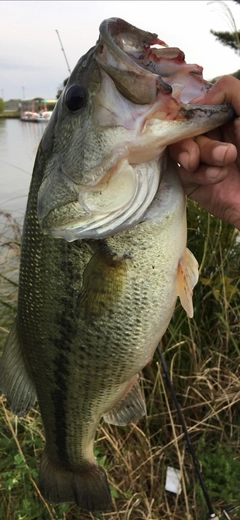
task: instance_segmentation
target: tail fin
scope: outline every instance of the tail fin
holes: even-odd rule
[[[108,483],[106,474],[103,468],[99,465],[86,462],[77,469],[66,469],[55,465],[50,459],[45,449],[43,453],[40,469],[40,479],[39,488],[43,497],[48,501],[55,503],[70,502],[74,502],[81,508],[90,512],[99,511],[107,511],[111,509],[112,505],[111,494]]]

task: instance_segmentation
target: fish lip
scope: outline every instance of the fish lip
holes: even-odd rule
[[[198,113],[201,118],[201,115],[209,117],[219,114],[223,115],[225,112],[228,117],[228,120],[231,120],[237,117],[237,115],[233,107],[228,103],[224,103],[221,105],[204,105],[186,104],[182,104],[176,117],[176,120],[183,119],[186,121],[191,120],[196,118]]]
[[[58,195],[64,195],[61,201],[53,201],[49,196],[51,186],[47,184],[47,176],[43,177],[43,181],[39,191],[38,208],[39,222],[43,233],[58,238],[62,238],[70,242],[79,239],[101,239],[133,227],[140,222],[152,201],[145,196],[146,204],[135,205],[134,213],[126,213],[124,204],[120,209],[108,210],[105,204],[102,212],[90,207],[80,190],[96,192],[100,172],[103,179],[104,172],[109,171],[109,166],[115,167],[118,161],[126,157],[132,165],[156,160],[168,145],[178,140],[208,131],[234,117],[234,112],[230,105],[198,105],[190,102],[197,99],[196,93],[208,90],[209,85],[202,77],[202,68],[184,63],[184,53],[178,49],[165,47],[163,42],[159,41],[162,46],[157,54],[153,48],[152,54],[156,53],[156,64],[161,61],[160,53],[163,49],[165,77],[169,67],[169,81],[172,81],[172,74],[178,77],[178,66],[180,66],[182,84],[175,84],[175,90],[164,80],[160,74],[156,74],[146,65],[139,64],[148,54],[149,45],[158,42],[157,35],[140,30],[121,20],[113,18],[102,23],[100,27],[100,37],[95,48],[91,51],[105,86],[102,99],[98,89],[92,102],[93,109],[99,105],[106,113],[111,108],[118,118],[117,122],[105,117],[104,124],[101,123],[102,111],[98,114],[92,110],[93,122],[100,130],[114,126],[124,129],[120,143],[118,139],[107,154],[107,164],[104,163],[104,156],[97,155],[96,165],[91,163],[91,168],[86,167],[81,175],[81,182],[77,182],[78,171],[73,175],[60,163],[58,172],[50,171],[52,187],[58,186]],[[130,35],[129,50],[118,44],[117,38],[122,36],[121,29],[128,31]],[[127,89],[122,93],[121,76],[129,71],[133,74],[133,82],[123,88]],[[140,93],[141,100],[133,97],[132,85],[138,90],[141,78],[146,84],[146,92]],[[185,104],[178,94],[186,87],[192,94]],[[129,102],[126,109],[118,112],[117,99]],[[147,150],[147,158],[142,154],[141,149]],[[153,193],[154,198],[158,187],[154,185]],[[117,79],[120,85],[116,85],[116,74],[121,70]],[[190,128],[188,134],[182,132],[186,127]],[[109,84],[114,96],[109,96]],[[116,196],[114,200],[118,199],[120,193],[116,190]],[[133,102],[144,106],[133,106]],[[161,121],[161,133],[159,129],[159,121]],[[60,180],[55,175],[60,172]],[[207,123],[203,128],[204,118]],[[158,177],[154,174],[155,183]],[[69,187],[72,195],[68,195]],[[130,53],[132,45],[133,55]],[[125,80],[129,79],[126,73]],[[169,121],[172,125],[169,129]],[[65,196],[65,186],[67,191]]]
[[[107,64],[107,62],[110,56],[110,61],[116,61],[118,68],[121,63],[122,74],[131,74],[136,77],[135,84],[138,80],[137,89],[141,91],[140,95],[136,95],[136,89],[132,88],[127,90],[127,97],[135,103],[142,105],[151,103],[155,101],[159,92],[166,95],[171,95],[172,91],[172,87],[166,82],[162,78],[160,74],[156,74],[147,67],[143,67],[141,63],[138,63],[138,57],[134,56],[134,52],[144,56],[151,45],[156,43],[166,46],[165,42],[158,39],[157,34],[147,32],[135,27],[121,19],[117,18],[112,18],[103,21],[100,26],[100,35],[96,49],[95,58],[98,64],[114,81],[117,88],[124,94],[121,87],[121,78],[118,82],[116,75],[117,66]],[[132,53],[127,51],[122,43],[123,39],[117,37],[126,30],[129,38],[133,35],[134,39]],[[146,78],[148,82],[148,86],[147,90],[140,87],[141,80],[145,84]],[[103,54],[107,52],[107,57]],[[139,41],[139,47],[137,44]]]
[[[156,33],[152,33],[145,31],[130,24],[124,20],[119,18],[112,18],[104,20],[101,24],[99,28],[100,34],[99,43],[105,42],[109,45],[114,48],[116,55],[126,58],[126,52],[120,46],[121,41],[119,39],[117,45],[115,42],[114,37],[118,36],[124,29],[127,29],[128,33],[133,33],[131,34],[136,35],[139,40],[139,36],[142,36],[142,43],[143,47],[141,50],[143,51],[147,45],[151,45],[155,43],[158,39],[158,35]],[[129,57],[128,62],[132,61]],[[166,45],[165,43],[161,41],[162,44]]]
[[[96,50],[95,58],[101,68],[111,77],[120,93],[134,103],[149,105],[149,116],[154,117],[155,105],[158,113],[157,119],[183,120],[187,122],[203,115],[209,117],[218,113],[223,114],[225,110],[224,105],[213,108],[206,105],[198,105],[194,102],[197,97],[195,90],[204,94],[213,86],[202,78],[203,68],[197,65],[188,65],[185,61],[185,55],[180,49],[168,47],[165,42],[159,40],[157,34],[144,31],[119,18],[110,18],[102,22],[100,26],[100,34]],[[153,73],[152,60],[157,67],[163,62],[163,70],[165,77],[160,74]],[[229,112],[229,119],[235,116],[233,109],[229,110],[230,105],[226,105],[226,112]],[[180,85],[174,84],[179,75],[180,69]],[[159,43],[160,49],[150,47]],[[122,80],[125,74],[126,81]],[[156,102],[160,101],[159,108]],[[152,61],[148,62],[150,56]],[[173,92],[172,83],[175,88]],[[175,93],[178,88],[177,96]],[[118,66],[120,69],[120,76]]]
[[[119,18],[110,18],[102,22],[100,26],[100,35],[96,47],[95,58],[98,64],[113,80],[118,90],[135,103],[143,105],[153,103],[159,95],[170,97],[172,94],[172,85],[178,81],[178,74],[180,69],[180,76],[183,68],[184,76],[188,77],[190,85],[193,82],[193,90],[196,88],[198,96],[200,91],[205,93],[209,88],[209,83],[203,79],[202,73],[203,68],[197,65],[190,65],[185,62],[185,55],[179,48],[170,47],[163,41],[159,39],[156,33],[147,32],[132,25]],[[188,99],[182,99],[178,98],[179,101],[188,103],[196,97],[196,94],[189,95],[186,91],[186,85],[183,81],[184,96]],[[127,78],[128,88],[124,83],[124,77],[128,74],[135,75],[135,79]],[[171,64],[170,74],[168,69],[169,63]],[[121,68],[122,78],[118,73]],[[175,72],[171,71],[175,66]],[[156,44],[160,48],[154,47]]]

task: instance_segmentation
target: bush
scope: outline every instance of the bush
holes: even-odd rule
[[[5,108],[5,104],[2,98],[0,98],[0,113],[2,113],[3,112]]]

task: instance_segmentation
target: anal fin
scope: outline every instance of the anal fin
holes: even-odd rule
[[[196,259],[189,249],[186,248],[184,256],[180,259],[178,267],[178,293],[182,305],[185,310],[190,318],[194,317],[193,316],[193,306],[192,301],[193,289],[196,284],[198,280],[198,263]]]
[[[127,392],[119,402],[108,413],[103,416],[105,421],[110,424],[123,426],[128,424],[133,423],[140,419],[142,416],[146,415],[146,409],[145,400],[137,377],[132,384]]]
[[[5,396],[13,413],[19,416],[24,416],[34,406],[36,399],[36,391],[27,369],[24,359],[20,344],[18,333],[17,318],[16,318],[13,325],[4,348],[3,354],[0,360],[0,389]]]

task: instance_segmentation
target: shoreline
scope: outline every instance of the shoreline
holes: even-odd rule
[[[18,111],[10,111],[8,112],[4,112],[0,113],[0,119],[20,119],[20,112]]]

